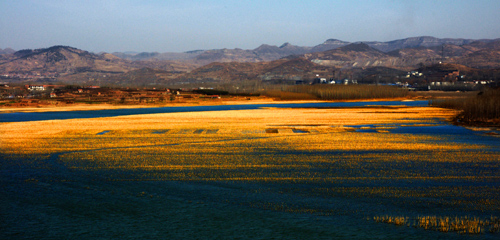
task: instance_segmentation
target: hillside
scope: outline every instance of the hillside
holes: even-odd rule
[[[386,53],[378,50],[364,43],[351,44],[335,49],[317,53],[305,54],[304,57],[314,62],[324,66],[343,68],[353,68],[360,67],[364,68],[371,67],[386,67],[404,70],[410,70],[415,68],[422,64],[427,65],[443,62],[460,64],[475,68],[500,68],[500,39],[487,42],[477,41],[460,46],[449,44],[439,46],[408,48],[399,49]]]
[[[395,67],[394,64],[398,59],[376,49],[364,43],[354,43],[338,48],[322,52],[307,54],[304,55],[305,58],[313,62],[324,66],[342,68],[365,67],[383,66],[388,67]]]
[[[176,61],[162,61],[158,60],[136,61],[132,61],[120,58],[112,54],[105,53],[97,54],[67,46],[54,46],[48,48],[31,50],[31,49],[21,50],[13,53],[0,55],[0,74],[9,79],[45,81],[60,81],[74,83],[96,84],[107,83],[107,78],[134,70],[144,68],[148,68],[174,72],[186,72],[201,66],[195,64]]]
[[[308,59],[334,60],[341,61],[352,61],[358,59],[378,59],[383,58],[388,56],[379,50],[375,49],[364,43],[354,43],[342,47],[327,51],[308,54],[303,55]]]
[[[199,55],[205,51],[202,50],[197,50],[199,51],[180,52],[182,53],[172,52],[161,53],[155,52],[149,52],[133,53],[127,52],[129,53],[123,53],[117,52],[111,53],[114,55],[121,58],[134,61],[147,60],[187,60],[196,58]]]
[[[204,65],[213,62],[226,62],[230,61],[247,62],[269,61],[276,60],[293,55],[300,55],[310,53],[322,52],[334,49],[348,45],[353,43],[336,39],[329,39],[324,42],[315,46],[299,46],[293,45],[287,42],[278,47],[273,45],[264,44],[254,49],[250,49],[246,50],[237,48],[235,49],[222,49],[198,50],[180,53],[173,53],[169,52],[165,53],[152,52],[130,53],[112,53],[115,55],[122,58],[130,60],[145,60],[149,59],[168,60],[183,60],[195,62]],[[400,49],[411,48],[427,48],[445,45],[450,45],[461,46],[475,42],[482,43],[488,43],[495,40],[481,40],[463,39],[443,38],[443,39],[427,36],[414,37],[384,42],[373,41],[359,42],[354,43],[364,43],[373,48],[386,53]]]
[[[398,49],[411,48],[416,48],[423,47],[423,48],[436,46],[440,46],[445,44],[454,45],[461,45],[468,44],[477,40],[465,39],[460,39],[446,38],[442,39],[429,36],[422,36],[420,37],[414,37],[396,40],[385,42],[364,42],[368,45],[374,48],[384,52],[388,52],[393,51]]]
[[[144,86],[153,85],[226,83],[248,81],[268,81],[277,83],[284,81],[312,80],[317,75],[323,77],[356,78],[361,79],[369,75],[371,79],[387,76],[395,77],[423,66],[430,66],[438,63],[457,64],[476,69],[500,69],[500,39],[471,41],[460,39],[439,39],[427,37],[387,42],[394,46],[409,47],[386,52],[373,47],[373,43],[349,43],[334,39],[330,39],[315,49],[335,47],[335,49],[310,53],[314,48],[305,48],[286,43],[279,47],[264,44],[253,50],[233,49],[200,50],[183,53],[189,59],[173,60],[161,60],[156,57],[165,56],[161,53],[123,53],[128,56],[137,56],[137,60],[123,59],[114,54],[105,53],[97,54],[66,46],[55,46],[43,49],[29,49],[0,55],[0,75],[3,82],[60,82],[93,85],[133,85]],[[443,45],[427,47],[423,45],[433,45],[444,41],[449,43]],[[495,76],[496,72],[476,76]]]
[[[181,73],[177,72],[167,71],[149,68],[139,68],[141,69],[132,70],[128,72],[117,75],[111,76],[105,80],[107,86],[138,86],[147,87],[164,86],[169,84],[171,80],[179,76]]]
[[[182,82],[200,82],[204,83],[221,82],[242,81],[249,80],[253,80],[257,78],[260,72],[264,69],[269,65],[273,65],[273,62],[261,62],[257,63],[241,62],[215,62],[196,69],[177,78],[177,81]]]
[[[16,51],[11,48],[9,48],[1,49],[0,47],[0,55],[5,54],[12,54]]]
[[[117,73],[122,73],[134,69],[128,62],[109,54],[105,54],[99,55],[71,47],[65,46],[54,46],[49,48],[32,50],[30,49],[18,51],[9,55],[3,55],[5,58],[0,61],[0,72],[4,74],[23,76],[57,77],[85,72],[96,72],[112,74]]]
[[[352,43],[336,39],[329,39],[318,45],[311,47],[298,46],[286,43],[280,46],[264,44],[254,49],[247,50],[241,49],[224,49],[200,50],[176,54],[172,53],[137,53],[134,58],[127,57],[127,59],[147,59],[156,61],[162,59],[176,60],[196,66],[200,66],[215,62],[253,62],[272,61],[285,58],[303,57],[325,66],[334,67],[374,67],[381,66],[408,70],[414,68],[420,64],[432,64],[444,60],[482,68],[492,68],[500,66],[496,61],[495,53],[488,54],[500,41],[499,39],[483,40],[461,39],[443,38],[443,39],[427,36],[421,36],[383,42],[372,41]],[[488,60],[481,60],[474,62],[477,55]],[[477,52],[485,49],[483,53]],[[349,49],[350,47],[359,49]]]

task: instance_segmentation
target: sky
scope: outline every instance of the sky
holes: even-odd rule
[[[333,38],[349,42],[366,41],[388,41],[419,36],[430,36],[442,38],[491,39],[500,38],[500,0],[307,0],[172,0],[0,0],[0,49],[9,47],[15,50],[44,48],[56,45],[65,45],[93,52],[182,52],[186,51],[229,48],[253,49],[263,44],[279,46],[286,42],[300,46],[314,46]]]

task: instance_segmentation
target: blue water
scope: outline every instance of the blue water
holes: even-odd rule
[[[88,118],[111,117],[128,115],[149,114],[164,113],[187,112],[214,111],[239,110],[248,110],[273,107],[274,108],[310,108],[355,107],[359,107],[375,105],[380,106],[428,106],[428,101],[412,101],[408,102],[396,101],[382,101],[380,102],[332,102],[310,103],[271,104],[228,105],[204,106],[170,107],[141,108],[129,109],[96,110],[92,111],[65,111],[43,112],[36,112],[26,113],[22,112],[14,113],[6,113],[0,114],[0,122],[22,122],[29,121],[52,120],[74,119],[81,118]]]
[[[103,135],[110,132],[111,131],[107,130],[105,131],[103,131],[96,134],[98,135]]]

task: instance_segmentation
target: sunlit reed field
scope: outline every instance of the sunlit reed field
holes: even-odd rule
[[[248,196],[222,199],[228,203],[262,210],[319,216],[348,216],[371,223],[453,234],[482,234],[486,236],[498,236],[500,209],[500,151],[475,140],[458,139],[452,134],[400,133],[398,129],[426,127],[438,129],[448,125],[445,121],[455,115],[456,111],[427,107],[373,107],[362,108],[302,109],[274,109],[141,115],[105,118],[6,123],[0,125],[2,169],[18,167],[22,164],[44,169],[54,169],[77,174],[83,173],[86,178],[109,182],[191,182],[240,188]],[[66,175],[55,175],[35,178],[27,175],[23,181],[34,182],[54,182],[75,181]],[[472,136],[480,138],[479,133]]]

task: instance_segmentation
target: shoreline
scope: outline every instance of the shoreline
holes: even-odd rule
[[[55,111],[59,112],[68,111],[87,111],[100,110],[123,109],[148,108],[173,107],[204,106],[231,105],[269,104],[311,103],[334,102],[368,102],[391,101],[409,101],[426,100],[424,99],[396,98],[382,99],[366,99],[326,101],[324,100],[277,100],[270,98],[262,98],[260,99],[241,100],[243,99],[233,100],[210,101],[172,102],[161,104],[134,104],[130,105],[122,104],[94,103],[90,104],[84,103],[57,105],[41,105],[41,104],[34,106],[18,106],[0,107],[0,114],[5,113],[17,113],[23,112],[27,113],[32,112],[51,112]]]
[[[0,114],[15,113],[55,112],[82,111],[110,110],[119,109],[159,108],[164,107],[216,106],[229,105],[271,104],[289,104],[335,102],[369,102],[392,101],[410,102],[413,101],[424,101],[429,99],[421,98],[401,98],[379,99],[364,99],[336,101],[312,100],[277,100],[269,98],[260,98],[262,99],[240,100],[212,101],[194,102],[173,102],[162,104],[145,104],[121,105],[104,103],[100,104],[91,104],[83,103],[59,105],[44,105],[33,107],[29,106],[7,107],[0,107]],[[488,130],[492,132],[492,135],[498,136],[499,134],[495,132],[500,130],[500,124],[496,122],[478,122],[468,123],[457,121],[458,112],[455,117],[447,120],[452,125],[461,126],[474,131],[481,131]]]
[[[474,95],[477,93],[463,93],[436,91],[431,91],[427,92],[419,92],[411,94],[406,97],[389,98],[361,99],[331,100],[283,100],[270,97],[261,96],[257,97],[234,97],[218,99],[186,99],[160,103],[150,103],[114,104],[97,102],[79,103],[73,103],[69,104],[61,102],[54,103],[48,100],[41,100],[34,103],[30,103],[11,105],[0,105],[0,114],[5,113],[28,112],[72,111],[82,111],[101,110],[120,109],[143,108],[172,107],[201,106],[230,105],[259,104],[304,103],[337,102],[366,102],[389,101],[413,101],[437,99],[459,98],[466,97],[470,95]]]

